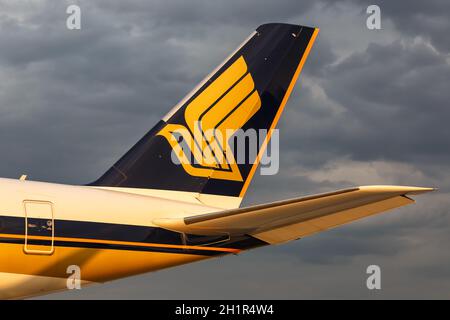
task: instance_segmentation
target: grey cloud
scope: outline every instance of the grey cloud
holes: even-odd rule
[[[402,32],[412,37],[416,37],[421,36],[428,40],[438,49],[448,53],[450,50],[450,41],[448,35],[448,31],[450,28],[450,22],[448,18],[448,13],[450,9],[450,2],[443,0],[419,1],[410,1],[406,2],[398,1],[389,1],[385,0],[376,2],[381,7],[382,19],[386,17],[394,22],[396,27]],[[359,5],[364,10],[373,2],[366,0],[350,0],[349,2]]]
[[[302,139],[289,139],[289,147],[296,150],[304,157],[322,153],[348,155],[357,160],[383,159],[404,161],[425,165],[429,163],[438,164],[447,162],[449,156],[448,149],[444,147],[450,138],[450,132],[447,124],[449,92],[446,88],[450,80],[450,67],[444,56],[422,43],[403,43],[398,41],[387,45],[371,44],[366,51],[352,55],[336,65],[324,67],[323,76],[310,83],[303,83],[300,93],[293,98],[302,107],[288,110],[289,118],[298,120],[290,122],[284,130],[287,136],[298,135]],[[323,89],[324,97],[316,97],[313,89],[315,85]],[[319,160],[318,165],[332,158],[328,156]],[[321,105],[316,104],[321,100]]]

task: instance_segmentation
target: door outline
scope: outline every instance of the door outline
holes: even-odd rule
[[[49,201],[35,200],[24,200],[23,202],[25,217],[25,232],[24,245],[23,249],[26,254],[52,255],[54,252],[54,237],[55,233],[54,214],[54,208],[53,203]],[[41,204],[48,205],[50,209],[51,215],[51,222],[52,226],[51,237],[51,241],[50,250],[46,251],[47,250],[36,250],[27,248],[28,244],[28,219],[27,204]]]

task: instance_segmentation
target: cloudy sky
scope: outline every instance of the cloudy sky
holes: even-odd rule
[[[86,288],[80,291],[54,294],[47,297],[64,299],[97,298],[177,299],[192,298],[270,298],[304,299],[312,298],[450,298],[450,127],[448,123],[450,115],[450,1],[376,1],[381,9],[381,30],[367,30],[367,1],[237,0],[216,1],[186,0],[15,1],[0,0],[0,144],[1,150],[0,177],[16,178],[25,173],[33,180],[78,184],[90,182],[101,174],[260,24],[268,22],[286,22],[320,27],[321,31],[280,123],[281,167],[277,176],[256,176],[245,201],[246,205],[367,184],[399,184],[438,187],[440,191],[418,197],[417,204],[284,245],[259,249],[240,255],[202,262]],[[82,11],[82,29],[74,32],[65,29],[68,4],[78,4]],[[374,264],[382,268],[382,290],[374,292],[366,288],[366,267]]]

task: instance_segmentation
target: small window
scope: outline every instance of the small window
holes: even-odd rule
[[[203,236],[199,235],[185,234],[185,239],[186,245],[198,246],[205,245],[209,245],[226,241],[230,240],[230,236],[228,235],[212,236]]]

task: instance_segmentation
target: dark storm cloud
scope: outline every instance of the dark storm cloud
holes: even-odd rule
[[[290,110],[290,116],[297,118],[294,126],[288,126],[286,135],[293,136],[296,132],[305,139],[289,139],[290,146],[303,153],[319,154],[324,151],[336,155],[348,155],[357,160],[383,159],[387,160],[441,164],[448,163],[450,155],[448,148],[443,148],[450,139],[450,130],[447,124],[450,114],[448,103],[450,99],[450,92],[447,88],[450,81],[450,67],[445,56],[423,43],[403,42],[398,41],[386,45],[372,44],[363,52],[354,54],[334,66],[325,66],[322,77],[318,80],[329,103],[344,107],[334,113],[322,106],[308,107],[316,103],[313,88],[306,83],[299,94],[299,102],[306,108]]]
[[[82,31],[70,32],[65,27],[65,8],[70,1],[54,3],[39,2],[27,10],[22,7],[16,15],[1,15],[0,20],[0,43],[7,43],[0,56],[0,65],[5,68],[4,76],[10,80],[3,87],[3,107],[10,116],[14,115],[14,123],[3,117],[1,131],[4,145],[8,145],[13,138],[24,141],[23,149],[11,146],[11,160],[5,158],[8,170],[3,176],[15,177],[23,172],[30,173],[30,178],[77,183],[82,183],[95,178],[126,150],[123,146],[131,145],[233,49],[263,20],[261,10],[273,11],[273,19],[280,19],[286,9],[300,6],[305,10],[312,5],[291,1],[281,8],[272,2],[237,3],[233,5],[201,1],[197,4],[155,2],[151,3],[137,1],[128,3],[108,1],[94,3],[79,1],[82,8]],[[28,134],[45,143],[49,148],[31,148],[37,143],[27,138]],[[55,169],[50,171],[39,163],[50,163]],[[248,24],[232,25],[233,20],[242,20]],[[57,150],[57,157],[49,153],[48,149]],[[29,163],[27,157],[42,160]],[[100,165],[93,168],[88,165],[94,161]],[[253,6],[253,15],[244,14]],[[22,129],[19,135],[10,126]],[[106,145],[102,142],[112,139],[113,143]],[[62,140],[56,131],[65,133]],[[293,10],[284,20],[295,15]]]
[[[361,151],[364,159],[382,156],[389,159],[435,161],[440,163],[444,160],[448,161],[449,151],[439,146],[445,145],[450,140],[450,132],[445,115],[450,116],[448,105],[450,98],[450,92],[446,89],[450,80],[450,65],[446,62],[445,57],[423,44],[403,44],[396,42],[386,46],[370,45],[366,52],[351,57],[331,71],[331,77],[325,87],[327,94],[346,107],[349,113],[355,116],[353,120],[358,122],[365,142],[358,141],[358,136],[347,137],[348,146]],[[343,92],[352,92],[354,95],[344,95]],[[438,114],[442,116],[436,120]]]
[[[285,9],[300,5],[294,0],[281,8],[270,1],[229,4],[204,1],[188,4],[184,1],[172,2],[135,2],[109,1],[92,3],[88,1],[75,2],[82,6],[82,31],[68,31],[65,27],[65,10],[70,1],[53,3],[41,1],[28,8],[1,3],[5,10],[11,10],[13,14],[0,15],[0,42],[4,44],[0,58],[0,67],[4,68],[3,78],[8,78],[2,87],[2,125],[0,130],[2,142],[11,152],[2,173],[4,176],[15,177],[23,172],[30,173],[30,178],[77,183],[82,183],[94,178],[104,170],[144,133],[250,33],[261,18],[261,10],[271,10],[274,19],[280,19]],[[247,25],[229,25],[235,20],[246,21]],[[21,147],[9,145],[14,141],[23,141]],[[42,167],[42,163],[52,164],[53,170]],[[253,17],[245,15],[252,6]],[[55,150],[57,156],[50,154],[47,150]],[[39,161],[29,162],[30,156]],[[102,142],[112,140],[107,146]],[[100,164],[91,168],[93,162]],[[56,132],[64,132],[63,137]]]
[[[448,36],[448,30],[450,30],[450,21],[448,18],[448,13],[450,10],[450,3],[445,0],[440,0],[422,1],[418,0],[410,1],[393,1],[383,0],[374,2],[367,0],[349,0],[348,3],[352,3],[361,7],[364,12],[368,5],[376,4],[380,7],[382,16],[392,20],[398,30],[407,35],[413,37],[423,37],[428,40],[439,50],[446,52],[450,52],[450,40]],[[336,2],[329,2],[333,4]]]
[[[277,176],[256,176],[244,204],[252,204],[343,188],[357,184],[388,183],[441,186],[441,193],[420,197],[417,205],[285,245],[253,251],[238,257],[230,257],[119,281],[110,284],[52,296],[63,298],[246,298],[444,297],[450,287],[449,258],[445,245],[450,240],[448,207],[450,184],[448,144],[450,133],[447,125],[450,75],[449,62],[448,15],[450,11],[446,2],[381,2],[383,31],[368,31],[365,26],[367,2],[359,1],[330,2],[326,1],[125,1],[60,1],[0,2],[0,144],[3,149],[0,176],[15,177],[27,172],[32,179],[70,183],[84,183],[100,175],[212,69],[260,24],[273,21],[302,23],[321,27],[321,31],[281,123],[281,170]],[[365,289],[365,267],[378,263],[383,269],[383,291],[377,296]],[[82,31],[68,31],[65,27],[66,5],[77,2],[82,8]]]
[[[191,30],[197,30],[197,27],[206,33],[205,25],[210,26],[217,26],[221,24],[228,25],[235,23],[245,27],[254,28],[256,23],[265,23],[271,21],[267,21],[267,15],[270,11],[270,16],[274,21],[287,20],[296,16],[302,12],[307,12],[314,4],[309,1],[288,0],[283,2],[281,6],[276,2],[268,0],[255,0],[245,1],[233,0],[225,2],[198,0],[189,1],[177,0],[168,2],[163,0],[148,2],[136,0],[126,2],[102,0],[97,2],[99,7],[116,15],[118,13],[135,17],[147,21],[144,25],[155,27],[186,28],[187,25]]]

